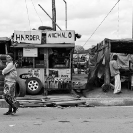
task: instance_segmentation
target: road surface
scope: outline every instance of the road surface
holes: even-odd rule
[[[0,133],[133,133],[133,107],[124,107],[118,106],[120,107],[71,107],[65,108],[53,107],[33,108],[20,108],[16,115],[12,116],[5,116],[2,114],[8,110],[5,108],[0,108]]]

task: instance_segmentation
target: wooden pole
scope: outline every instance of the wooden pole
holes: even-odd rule
[[[52,20],[53,30],[56,31],[56,11],[55,4],[55,0],[52,0],[52,18],[53,22]]]
[[[104,91],[108,91],[110,88],[110,69],[109,65],[110,59],[110,41],[106,39],[105,39],[103,43],[104,43],[105,49],[104,53],[105,57],[105,69],[104,80],[104,84],[103,89]]]

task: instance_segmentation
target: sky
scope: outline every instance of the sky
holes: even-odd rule
[[[104,40],[104,38],[115,39],[132,38],[132,16],[133,4],[132,0],[120,0],[120,1],[110,13],[110,11],[114,6],[117,2],[119,0],[66,0],[67,4],[67,12],[65,9],[65,2],[62,0],[55,0],[56,12],[56,22],[62,30],[66,30],[66,11],[67,13],[67,30],[74,30],[76,34],[77,33],[82,35],[81,38],[76,40],[75,44],[78,45],[84,46],[85,49],[91,48],[91,47]],[[15,30],[24,31],[28,31],[34,28],[36,29],[40,26],[51,26],[52,28],[52,21],[47,15],[38,5],[39,4],[43,7],[48,14],[52,17],[52,0],[0,0],[0,33],[0,37],[8,37],[10,38],[14,31]],[[103,22],[100,27],[96,30],[96,28],[101,24],[102,20]],[[109,13],[108,17],[103,21],[103,20],[107,15]],[[55,29],[59,30],[58,27]]]

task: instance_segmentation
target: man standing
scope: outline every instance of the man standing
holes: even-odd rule
[[[115,85],[114,94],[122,93],[121,92],[121,86],[120,73],[119,69],[122,67],[118,66],[117,57],[118,59],[117,55],[113,55],[113,60],[110,61],[110,67],[111,77],[114,77],[115,81]]]

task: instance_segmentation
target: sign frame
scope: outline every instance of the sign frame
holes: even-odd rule
[[[68,30],[66,31],[50,31],[46,32],[46,43],[75,43],[75,31],[73,30]]]
[[[38,48],[23,48],[23,57],[38,57]]]
[[[14,31],[14,37],[13,41],[19,43],[26,43],[37,44],[41,44],[42,36],[42,31],[38,30],[33,30],[35,31]]]

